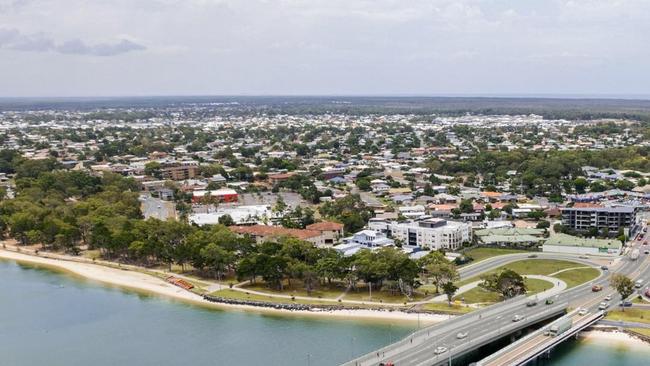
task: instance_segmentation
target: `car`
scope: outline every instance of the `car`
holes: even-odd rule
[[[599,267],[602,269],[600,270],[607,271],[608,271],[608,267],[603,265],[604,266]]]
[[[446,352],[447,350],[447,348],[442,346],[440,346],[438,347],[434,350],[434,352],[437,356],[438,355]]]
[[[630,307],[634,304],[630,301],[626,301],[628,300],[624,301],[621,301],[619,305],[619,306],[624,307]]]
[[[537,301],[536,299],[533,299],[529,300],[526,304],[527,307],[531,307],[537,305]]]
[[[592,291],[594,292],[598,292],[602,290],[604,288],[600,285],[593,285],[592,287]]]
[[[468,336],[468,332],[459,332],[456,337],[459,339],[463,339],[467,337]]]
[[[644,254],[648,255],[646,254],[650,254],[650,251],[649,250],[645,250],[644,253]]]
[[[512,319],[513,322],[517,322],[523,319],[524,318],[520,315],[514,315]]]
[[[584,316],[584,315],[588,314],[588,310],[584,308],[581,308],[578,313],[580,316]]]
[[[546,305],[550,305],[554,303],[554,300],[550,298],[548,299],[546,299],[545,303]]]
[[[607,302],[601,302],[599,305],[598,309],[600,310],[604,310],[608,308],[609,307],[609,303]]]
[[[529,258],[536,258],[539,256],[536,254],[532,254],[527,257]]]
[[[578,257],[581,259],[589,259],[589,257],[585,255],[582,255]]]
[[[611,301],[612,297],[612,295],[608,295],[605,297],[605,301]]]

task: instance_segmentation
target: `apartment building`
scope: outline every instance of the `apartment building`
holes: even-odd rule
[[[586,231],[595,227],[599,230],[608,229],[611,233],[615,233],[621,228],[627,229],[627,233],[635,231],[637,209],[633,207],[574,207],[561,209],[562,224],[576,231]]]
[[[404,245],[415,246],[425,249],[437,250],[440,249],[456,250],[462,246],[464,242],[471,242],[472,238],[472,229],[470,224],[462,222],[449,221],[442,219],[432,218],[420,221],[412,221],[400,223],[395,221],[389,222],[384,222],[376,220],[370,222],[369,227],[377,231],[385,233],[388,237]]]

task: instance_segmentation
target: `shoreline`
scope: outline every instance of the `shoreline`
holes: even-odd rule
[[[453,316],[449,315],[422,313],[409,313],[398,310],[350,309],[313,311],[305,310],[291,310],[270,308],[239,304],[216,303],[206,300],[199,294],[184,290],[157,277],[128,269],[117,269],[97,264],[85,263],[49,258],[16,252],[0,248],[0,259],[6,260],[29,265],[41,266],[80,277],[107,286],[112,286],[131,291],[153,295],[182,302],[188,304],[208,308],[229,311],[233,310],[275,315],[332,318],[355,320],[371,320],[375,322],[386,323],[393,321],[400,321],[417,324],[418,323],[426,325],[446,320]]]
[[[650,347],[650,343],[633,335],[628,333],[624,330],[614,329],[607,327],[600,328],[595,326],[593,329],[581,332],[579,337],[589,342],[600,344],[623,344],[631,348],[639,348],[647,351]]]

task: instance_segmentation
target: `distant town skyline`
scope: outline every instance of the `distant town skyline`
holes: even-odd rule
[[[614,97],[647,99],[650,94],[647,36],[650,32],[650,3],[642,1],[594,1],[416,0],[407,2],[391,0],[277,0],[116,0],[96,1],[74,0],[0,0],[0,97],[196,95],[329,95]]]

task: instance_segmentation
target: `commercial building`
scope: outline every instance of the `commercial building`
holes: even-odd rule
[[[227,202],[225,203],[237,202],[238,198],[238,194],[235,190],[231,189],[223,188],[225,189],[211,190],[203,190],[193,191],[192,202],[197,203],[199,202],[207,196],[214,198],[220,202]]]
[[[368,226],[374,230],[384,233],[390,238],[403,245],[414,246],[424,249],[436,250],[441,249],[455,250],[459,248],[466,242],[471,242],[472,238],[472,229],[470,224],[462,222],[458,222],[432,218],[420,221],[398,222],[391,222],[371,221]]]
[[[612,233],[616,233],[621,228],[625,229],[627,234],[635,231],[637,209],[633,207],[621,206],[623,207],[580,207],[562,208],[561,211],[563,225],[577,231],[587,231],[596,227],[599,231],[606,229]]]
[[[619,240],[611,239],[597,239],[576,237],[565,234],[554,234],[549,237],[543,245],[543,252],[547,252],[558,253],[599,255],[616,256],[620,255],[622,248],[622,244]]]

